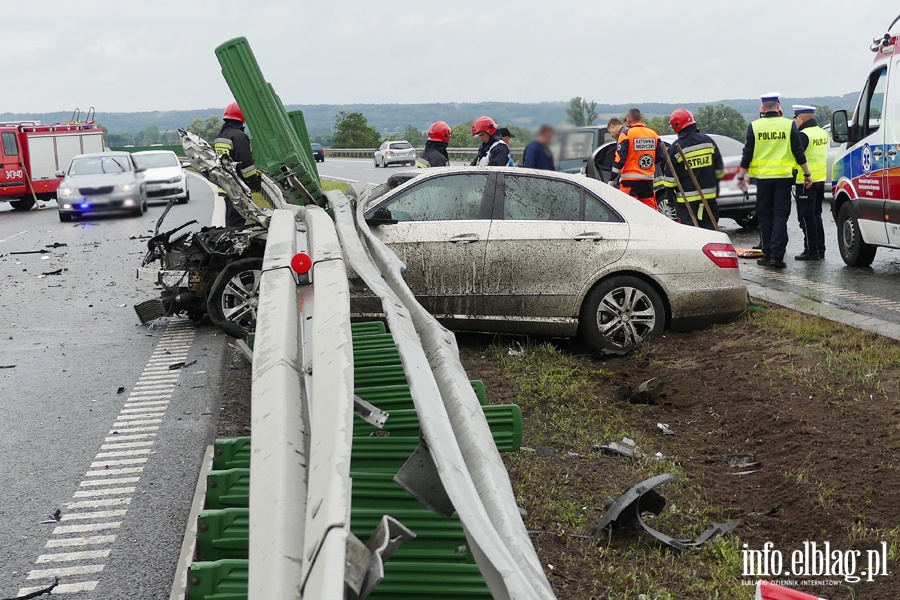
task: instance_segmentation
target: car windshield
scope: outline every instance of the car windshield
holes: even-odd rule
[[[411,144],[407,142],[397,142],[389,144],[390,149],[399,150],[407,149],[412,148]]]
[[[317,151],[323,149],[323,147],[319,144],[315,143],[311,145],[311,148],[315,151]]]
[[[743,150],[744,144],[733,139],[732,138],[716,134],[711,134],[710,136],[715,142],[724,157],[731,156],[741,155]]]
[[[124,156],[93,156],[95,157],[74,158],[69,169],[69,175],[86,175],[115,174],[129,172],[131,169],[128,159]]]
[[[157,168],[175,167],[180,165],[177,156],[173,153],[156,153],[152,154],[134,154],[133,157],[137,166],[148,169]]]

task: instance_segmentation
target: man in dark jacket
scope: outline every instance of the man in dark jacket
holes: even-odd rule
[[[472,127],[472,135],[478,137],[482,143],[472,166],[507,166],[509,162],[509,146],[502,140],[497,123],[491,118],[483,115],[474,121]]]
[[[714,229],[713,222],[701,201],[700,191],[709,205],[713,217],[718,220],[717,198],[720,179],[724,176],[724,164],[722,154],[711,137],[700,132],[690,111],[683,109],[677,109],[672,113],[669,123],[678,136],[677,145],[681,147],[686,160],[699,184],[700,190],[694,184],[681,157],[674,144],[669,147],[668,151],[675,173],[671,172],[667,164],[664,170],[663,186],[671,190],[677,189],[676,177],[682,188],[700,227],[710,230]],[[689,225],[693,224],[685,199],[680,193],[676,193],[676,213],[681,223]]]
[[[224,123],[214,143],[214,148],[218,155],[228,155],[236,164],[236,168],[252,192],[259,192],[261,188],[261,176],[254,163],[249,137],[244,130],[245,119],[241,110],[235,101],[226,107],[223,115]],[[245,220],[234,207],[230,198],[225,195],[226,211],[225,221],[227,227],[239,227],[245,225]]]
[[[554,135],[554,129],[549,125],[545,124],[541,125],[535,138],[526,146],[523,156],[523,167],[544,170],[555,170],[554,160],[549,147]]]
[[[449,166],[449,156],[447,150],[448,144],[451,138],[452,131],[449,125],[443,121],[439,121],[432,124],[428,130],[427,135],[427,140],[424,148],[418,159],[418,168],[438,167]]]

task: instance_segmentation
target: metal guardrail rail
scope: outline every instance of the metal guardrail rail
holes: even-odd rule
[[[325,148],[326,157],[337,157],[373,159],[373,155],[378,150],[376,148],[350,149],[336,148]],[[448,148],[447,151],[451,160],[470,160],[477,155],[478,148]],[[521,156],[525,148],[510,148],[511,152],[517,156]],[[416,148],[416,152],[420,154],[424,148]]]
[[[365,598],[477,598],[552,600],[554,596],[523,525],[498,448],[515,451],[521,442],[521,412],[514,406],[483,407],[483,387],[469,382],[460,364],[452,334],[440,327],[414,300],[402,280],[397,257],[373,237],[341,192],[326,194],[335,219],[315,205],[273,210],[263,267],[253,361],[251,437],[216,441],[196,526],[195,560],[176,591],[187,581],[187,597],[196,600],[353,600]],[[351,325],[347,267],[351,266],[382,300],[390,334],[380,322]],[[309,254],[313,265],[307,278],[289,268],[297,251]],[[397,422],[361,398],[397,411]],[[382,425],[383,435],[371,436]]]

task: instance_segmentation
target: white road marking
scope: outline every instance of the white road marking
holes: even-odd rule
[[[89,546],[111,545],[116,539],[115,535],[78,535],[119,529],[124,521],[111,519],[125,519],[144,466],[121,466],[142,465],[148,461],[159,429],[183,369],[169,370],[169,365],[187,360],[194,337],[194,328],[186,323],[173,323],[168,326],[138,380],[131,390],[93,462],[73,495],[75,501],[67,504],[61,520],[66,523],[98,520],[94,522],[59,525],[54,528],[45,548],[75,548]],[[106,564],[88,564],[79,566],[30,570],[26,576],[27,580],[73,577],[102,572]],[[40,554],[35,564],[101,560],[110,557],[111,548]],[[52,595],[93,591],[100,581],[77,581],[59,582]],[[22,587],[18,596],[26,595],[41,588]]]
[[[97,535],[95,536],[88,536],[67,538],[53,539],[49,540],[45,546],[46,548],[67,547],[72,547],[105,544],[111,544],[116,540],[116,535]]]
[[[115,478],[109,479],[103,478],[83,481],[79,483],[79,487],[101,486],[108,485],[121,485],[135,483],[139,481],[140,477],[126,477],[124,478]]]
[[[108,510],[80,513],[72,513],[61,516],[61,521],[83,520],[104,519],[119,517],[123,517],[127,514],[127,509],[118,509],[114,510]]]
[[[104,496],[115,495],[132,494],[136,491],[134,487],[124,487],[120,488],[114,488],[95,490],[81,490],[74,492],[73,497],[79,498],[82,497],[87,497]]]
[[[89,471],[84,475],[87,477],[101,477],[111,475],[115,475],[144,472],[144,467],[128,467],[130,468],[108,469],[97,471]],[[83,482],[79,485],[84,485],[90,482]]]
[[[80,551],[39,555],[35,563],[40,564],[58,562],[67,562],[79,560],[89,560],[108,557],[111,551],[110,549],[104,549],[100,550]]]
[[[73,567],[65,567],[46,569],[38,569],[30,571],[26,579],[30,580],[35,579],[59,577],[77,575],[81,575],[91,573],[100,573],[105,566],[101,564],[99,565],[85,565]]]
[[[123,506],[130,505],[132,498],[130,497],[124,497],[122,498],[108,498],[96,500],[89,500],[72,503],[66,506],[67,510],[77,510],[85,508],[97,508],[113,506]]]
[[[133,448],[151,446],[155,443],[154,439],[149,441],[135,441],[131,442],[117,443],[105,444],[101,445],[101,449],[108,450],[114,449]]]
[[[5,237],[7,238],[0,239],[0,242],[6,242],[15,238],[26,234],[30,232],[30,230],[24,230],[15,234]]]
[[[134,450],[111,452],[98,453],[95,458],[117,457],[132,456],[147,455],[151,453],[151,449],[144,449],[140,450]],[[161,420],[156,420],[157,423]]]

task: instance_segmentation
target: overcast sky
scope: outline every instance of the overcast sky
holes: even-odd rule
[[[476,101],[532,102],[565,100],[577,95],[605,103],[701,101],[752,97],[773,89],[790,96],[840,95],[860,89],[872,59],[868,46],[900,11],[898,0],[784,0],[767,4],[758,0],[442,0],[379,2],[367,0],[121,0],[117,1],[3,0],[15,8],[2,32],[7,57],[0,94],[0,112],[43,112],[95,106],[98,112],[139,111],[220,107],[231,99],[213,52],[216,45],[235,36],[247,36],[265,75],[286,104],[463,102]]]

